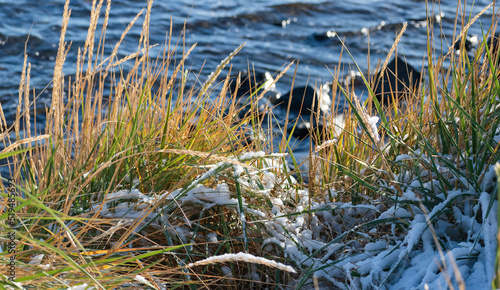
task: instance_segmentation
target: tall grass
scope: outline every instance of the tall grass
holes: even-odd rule
[[[111,8],[110,2],[94,1],[87,39],[83,48],[79,48],[77,68],[73,79],[65,77],[61,71],[70,48],[64,39],[70,14],[68,0],[64,9],[62,30],[54,72],[51,107],[47,109],[46,133],[36,138],[30,138],[29,66],[22,79],[18,115],[26,116],[25,127],[15,126],[17,138],[26,137],[4,151],[20,147],[27,148],[16,152],[12,174],[21,194],[17,199],[16,211],[19,224],[16,231],[19,240],[16,259],[22,267],[18,267],[18,281],[26,285],[44,287],[59,287],[80,284],[85,281],[101,288],[109,288],[133,282],[136,275],[143,275],[158,288],[148,271],[159,271],[170,286],[209,283],[205,280],[188,275],[178,267],[193,261],[199,250],[187,245],[194,242],[169,235],[168,230],[149,227],[162,213],[159,209],[173,202],[165,200],[167,195],[143,206],[141,215],[133,219],[125,217],[111,218],[102,216],[103,203],[112,192],[135,188],[146,193],[162,193],[185,187],[215,161],[238,165],[243,163],[227,158],[245,149],[243,125],[249,120],[239,120],[235,101],[226,95],[229,78],[222,84],[221,94],[216,99],[210,96],[216,85],[217,76],[234,54],[230,55],[220,66],[215,74],[205,82],[203,87],[187,89],[186,81],[190,72],[184,69],[184,61],[195,47],[181,49],[186,52],[175,62],[178,40],[169,38],[161,54],[155,57],[149,54],[150,48],[148,35],[152,1],[148,2],[147,10],[140,13],[133,19],[109,56],[104,54],[106,26]],[[145,15],[140,43],[136,53],[117,59],[117,52],[126,34],[137,21],[141,14]],[[29,264],[31,257],[42,254],[50,265],[47,270]],[[190,214],[181,210],[178,221],[172,223],[194,222],[183,218]],[[98,24],[103,8],[105,12],[103,24],[99,28]],[[184,249],[173,255],[164,255],[180,248]],[[132,196],[127,200],[137,202],[137,197]],[[106,83],[111,85],[110,91],[105,91]],[[119,201],[112,201],[111,206],[118,206]],[[215,216],[227,214],[222,210]],[[43,138],[44,142],[34,143]]]
[[[434,210],[434,214],[426,217],[429,227],[444,220],[455,227],[461,222],[451,212],[465,202],[479,206],[479,193],[484,192],[491,176],[487,177],[492,165],[500,160],[498,137],[499,116],[498,79],[498,48],[491,46],[486,42],[487,36],[495,32],[485,31],[473,57],[469,56],[464,48],[466,31],[487,9],[492,8],[490,4],[468,22],[463,23],[452,43],[461,42],[461,53],[456,56],[452,47],[447,55],[441,56],[431,49],[436,46],[432,23],[428,22],[428,49],[425,61],[426,75],[417,89],[405,88],[399,96],[405,103],[395,102],[387,107],[382,107],[375,98],[367,80],[363,77],[370,95],[368,102],[373,101],[373,112],[368,105],[368,115],[376,115],[380,117],[379,133],[385,142],[377,142],[363,113],[354,94],[342,89],[342,93],[348,99],[353,116],[347,123],[344,133],[335,137],[335,142],[318,148],[321,187],[334,189],[340,193],[330,200],[350,202],[354,204],[381,203],[383,208],[403,208],[411,214],[409,219],[384,220],[384,224],[395,225],[403,232],[410,230],[411,217],[415,217],[420,213],[414,211],[420,207],[426,212]],[[361,218],[358,226],[365,233],[371,230],[380,230],[380,222]],[[483,215],[477,211],[474,216],[482,225],[494,212],[490,211],[495,199],[491,197]],[[389,274],[378,286],[384,285],[408,257],[409,252],[401,257],[390,267]],[[461,281],[457,286],[449,280],[449,288],[464,287],[459,270],[456,279]],[[444,243],[444,237],[435,237],[437,247]],[[409,200],[402,195],[408,193],[415,194],[417,198]],[[495,28],[497,20],[494,16],[490,30]],[[452,197],[447,194],[457,191],[463,192]],[[493,188],[489,185],[486,192],[493,194]],[[356,133],[356,126],[362,128],[360,135]],[[399,34],[393,47],[398,46]],[[479,237],[473,243],[478,243]]]
[[[241,46],[235,49],[199,87],[187,83],[190,73],[183,64],[195,47],[182,47],[183,55],[177,55],[179,41],[169,36],[159,56],[150,55],[149,28],[152,2],[133,19],[109,56],[104,52],[106,28],[111,4],[102,0],[93,2],[87,39],[83,48],[79,48],[74,79],[61,74],[66,56],[72,50],[64,39],[70,14],[68,0],[65,6],[61,36],[54,72],[51,107],[47,109],[47,131],[31,136],[30,67],[26,58],[21,80],[17,121],[14,130],[18,140],[0,153],[0,158],[14,157],[11,174],[20,194],[15,200],[17,281],[26,287],[58,288],[87,284],[96,288],[141,287],[142,283],[154,288],[281,287],[295,286],[362,287],[365,280],[373,276],[372,284],[380,287],[395,282],[394,275],[419,245],[406,241],[405,234],[416,235],[412,225],[425,213],[423,224],[430,227],[443,221],[457,226],[455,207],[482,205],[481,192],[493,193],[493,188],[484,185],[491,165],[499,160],[498,143],[495,138],[500,120],[498,112],[500,86],[495,50],[483,40],[472,60],[464,53],[439,56],[432,50],[434,37],[430,22],[425,77],[416,89],[405,88],[401,101],[384,108],[374,98],[368,76],[364,79],[373,104],[361,104],[352,91],[340,79],[340,66],[334,70],[333,100],[343,95],[350,103],[343,129],[326,126],[324,132],[312,130],[309,165],[309,184],[296,182],[285,161],[286,154],[292,154],[289,136],[283,134],[279,155],[269,151],[272,145],[258,138],[251,144],[241,144],[249,126],[254,134],[272,134],[253,113],[239,119],[239,100],[227,93],[231,79],[220,75]],[[400,251],[400,256],[378,274],[340,265],[354,257],[363,260],[363,247],[371,242],[386,239],[389,232],[398,242],[387,255]],[[116,56],[123,39],[143,14],[144,19],[138,51],[121,59]],[[473,217],[482,224],[495,211],[490,211],[495,200],[491,197],[488,208],[474,211]],[[392,208],[400,208],[409,213],[406,217],[376,215]],[[251,110],[264,94],[262,88],[249,97]],[[376,114],[382,119],[376,133],[368,118]],[[13,256],[4,250],[0,257],[3,265]],[[469,24],[465,23],[457,36],[464,36]],[[342,269],[335,277],[324,274]],[[390,53],[395,52],[403,29]],[[3,233],[12,231],[2,222]],[[447,243],[435,234],[437,243]],[[103,9],[104,21],[98,22]],[[220,255],[227,258],[205,259]],[[2,194],[6,208],[7,194]],[[320,139],[331,141],[320,144]]]

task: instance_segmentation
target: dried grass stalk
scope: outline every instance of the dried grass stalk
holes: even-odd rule
[[[192,268],[190,267],[205,265],[214,263],[233,262],[237,262],[254,263],[263,265],[292,273],[297,273],[291,266],[286,265],[282,263],[260,257],[257,257],[253,255],[240,252],[236,254],[226,254],[218,256],[210,257],[206,259],[192,263],[188,264],[187,267]]]

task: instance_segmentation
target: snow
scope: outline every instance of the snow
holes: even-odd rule
[[[293,268],[282,263],[260,257],[255,256],[250,254],[240,252],[236,254],[225,254],[218,256],[213,256],[197,262],[188,264],[187,267],[191,268],[192,267],[200,265],[204,265],[216,263],[230,262],[234,262],[236,261],[241,262],[262,264],[267,266],[272,267],[292,273],[297,273]]]
[[[242,174],[244,170],[242,166],[237,165],[233,165],[234,173],[235,178],[237,178]]]
[[[34,265],[40,265],[44,256],[44,254],[40,254],[35,256],[34,256],[30,262],[29,263],[29,264]]]
[[[379,117],[375,116],[370,116],[368,119],[368,124],[370,127],[373,134],[373,136],[372,136],[377,142],[380,141],[380,137],[378,133],[377,124],[379,120]]]
[[[379,200],[365,199],[370,202],[355,204],[310,197],[307,189],[296,190],[294,178],[284,178],[276,172],[284,168],[282,154],[268,154],[261,151],[247,153],[230,158],[241,162],[261,159],[268,166],[260,169],[222,162],[217,164],[196,178],[184,188],[158,195],[140,192],[135,184],[133,188],[109,193],[104,201],[93,206],[102,208],[101,216],[134,219],[146,214],[144,209],[163,199],[167,201],[176,200],[176,206],[191,203],[202,205],[202,212],[214,206],[222,206],[233,211],[245,228],[258,223],[263,236],[262,250],[283,258],[288,265],[247,253],[227,254],[208,258],[188,265],[195,272],[194,266],[214,263],[239,262],[262,264],[282,270],[300,274],[295,283],[307,278],[304,288],[313,286],[313,275],[326,287],[357,289],[385,288],[390,289],[433,289],[448,288],[447,279],[451,279],[454,287],[458,288],[458,281],[462,278],[468,289],[489,289],[494,273],[494,265],[496,253],[497,213],[497,201],[491,194],[496,182],[494,166],[485,167],[479,193],[467,180],[456,178],[449,180],[466,185],[442,192],[435,174],[421,167],[420,178],[409,173],[395,176],[402,190],[395,203]],[[181,226],[171,226],[168,215],[164,213],[152,225],[165,229],[179,237],[182,241],[191,242],[193,233],[188,223]],[[396,162],[416,158],[431,163],[430,157],[418,151],[396,157]],[[240,205],[233,188],[223,180],[235,180],[239,182],[242,193]],[[255,196],[260,194],[270,206],[249,206]],[[222,239],[215,232],[206,234],[206,242],[217,243]],[[212,176],[216,181],[219,174],[227,176],[211,186],[202,182]],[[259,277],[255,266],[250,267],[247,278],[255,280]],[[230,267],[224,265],[221,269],[225,276],[234,277]],[[426,189],[434,197],[431,201],[421,199]],[[437,165],[442,174],[449,174],[447,167]],[[157,215],[158,210],[145,217],[144,223]],[[341,194],[330,187],[329,194],[337,197]],[[290,196],[294,199],[294,207],[289,207]],[[455,162],[451,156],[438,156]],[[247,241],[247,235],[241,235],[242,240]],[[434,239],[438,239],[440,248],[436,244]],[[276,184],[280,185],[279,190],[275,190]],[[160,212],[166,207],[159,207]]]
[[[243,160],[241,161],[248,160],[257,158],[261,158],[265,156],[265,152],[261,151],[257,151],[259,152],[248,152],[243,154],[239,156],[239,160]]]
[[[93,172],[93,170],[92,170],[88,172],[83,174],[83,178],[87,178],[89,174]]]
[[[226,276],[228,278],[233,278],[232,272],[230,268],[226,266],[222,266],[224,267],[221,267],[221,269],[225,277]]]
[[[133,279],[141,283],[145,284],[149,284],[149,283],[144,277],[140,275],[135,275],[137,276]]]
[[[68,289],[66,290],[85,290],[96,289],[93,287],[87,288],[90,286],[86,283],[84,283],[82,284],[66,288]]]
[[[212,243],[216,243],[218,241],[217,236],[217,234],[215,233],[210,233],[208,234],[207,235],[207,241]]]
[[[405,154],[404,154],[397,156],[395,160],[395,162],[398,162],[402,160],[412,159],[413,157],[409,155]]]
[[[328,147],[337,143],[339,141],[335,138],[331,140],[328,140],[324,142],[320,145],[317,146],[315,150],[317,152],[326,147]]]

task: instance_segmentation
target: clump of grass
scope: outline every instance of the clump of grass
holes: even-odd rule
[[[46,133],[31,139],[30,121],[27,117],[23,132],[17,124],[15,131],[19,139],[26,132],[25,138],[10,145],[0,157],[15,155],[12,174],[21,193],[17,198],[17,245],[18,281],[25,285],[43,287],[64,287],[86,282],[100,288],[110,288],[133,283],[137,275],[144,275],[153,286],[158,287],[150,272],[171,286],[189,284],[195,285],[206,281],[177,267],[197,260],[198,250],[194,251],[194,240],[181,238],[164,223],[158,222],[176,201],[168,199],[169,193],[180,188],[189,188],[196,176],[206,172],[206,167],[220,161],[240,166],[245,164],[229,157],[237,155],[249,146],[241,143],[245,133],[243,129],[248,119],[241,120],[236,117],[239,109],[226,93],[229,77],[223,84],[218,97],[211,96],[216,86],[216,77],[242,46],[236,49],[216,70],[216,75],[208,79],[201,88],[185,87],[189,73],[183,64],[195,46],[185,50],[180,61],[174,63],[178,44],[166,43],[162,53],[152,62],[148,33],[152,1],[148,2],[140,43],[137,52],[120,59],[116,57],[121,43],[142,12],[133,19],[109,56],[104,54],[104,41],[111,3],[100,1],[94,2],[87,40],[83,49],[78,49],[78,60],[76,73],[73,79],[62,76],[62,68],[70,48],[64,39],[70,14],[68,0],[65,6],[61,36],[54,72],[51,107],[47,109]],[[131,219],[127,215],[132,209],[119,216],[122,205],[141,202],[135,194],[115,196],[121,190],[134,190],[146,193],[150,196],[162,195],[153,202],[137,205],[138,215]],[[30,116],[29,64],[27,73],[23,74],[18,115]],[[180,212],[173,210],[169,224],[196,222],[183,219],[190,214],[179,207]],[[42,263],[50,265],[45,268],[29,263],[34,255],[43,255]],[[105,9],[103,25],[98,26],[101,9]],[[105,81],[110,83],[111,91],[105,91]],[[215,215],[227,215],[223,210]],[[203,185],[214,181],[202,180]],[[25,148],[10,153],[14,148]],[[10,257],[5,251],[2,258]]]
[[[336,190],[336,197],[328,196],[330,201],[342,201],[360,205],[378,203],[379,211],[402,208],[409,215],[405,218],[394,214],[395,220],[379,218],[377,222],[370,219],[360,219],[358,226],[362,232],[381,232],[381,237],[386,235],[388,226],[399,230],[401,235],[411,230],[422,211],[419,207],[434,213],[427,217],[430,226],[445,222],[458,229],[461,222],[455,210],[468,211],[463,206],[482,206],[483,215],[476,211],[472,214],[480,224],[486,224],[494,212],[490,210],[495,200],[488,197],[489,202],[485,204],[479,200],[484,191],[493,193],[490,183],[492,165],[499,160],[498,147],[498,126],[500,121],[497,109],[499,104],[498,96],[497,61],[486,41],[486,32],[473,58],[469,57],[463,48],[459,56],[455,56],[452,50],[448,55],[439,56],[432,50],[434,38],[432,25],[428,25],[429,47],[426,60],[427,76],[417,91],[405,90],[404,106],[397,102],[388,107],[381,107],[375,98],[367,80],[365,82],[375,109],[368,115],[378,115],[381,119],[378,132],[384,142],[380,143],[373,137],[373,133],[353,93],[342,90],[349,103],[354,117],[347,119],[345,131],[339,136],[335,136],[335,141],[319,147],[318,168],[328,169],[329,175],[321,175],[321,187]],[[406,248],[385,272],[385,278],[372,281],[380,287],[389,281],[392,276],[408,257],[409,253],[418,249],[405,245],[407,238],[391,250]],[[344,282],[351,286],[366,287],[367,273],[374,276],[374,272],[353,271],[346,274]],[[491,6],[490,5],[468,23],[462,25],[463,29],[453,41],[457,42],[475,20]],[[466,238],[475,244],[485,242],[489,234],[484,232],[484,237]],[[448,237],[441,232],[435,241],[444,244]],[[352,238],[367,243],[377,238],[368,234],[364,239]],[[470,262],[477,258],[473,255],[466,258]],[[355,133],[360,126],[362,134]],[[444,67],[448,61],[450,66]]]

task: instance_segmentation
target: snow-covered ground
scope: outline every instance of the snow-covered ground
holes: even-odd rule
[[[215,165],[185,188],[162,194],[142,193],[135,187],[131,190],[122,190],[108,195],[101,212],[102,216],[110,218],[135,219],[143,215],[145,208],[162,200],[164,205],[150,213],[144,222],[154,218],[152,225],[166,227],[184,242],[191,242],[192,233],[188,222],[181,226],[171,226],[168,215],[163,214],[157,219],[158,214],[171,205],[200,204],[205,211],[214,206],[222,206],[234,211],[239,218],[243,228],[255,227],[257,221],[265,227],[266,236],[261,248],[264,252],[278,256],[298,274],[290,274],[290,287],[301,286],[310,290],[316,281],[316,287],[327,289],[337,288],[342,289],[445,289],[452,285],[456,288],[463,284],[469,289],[490,289],[494,273],[494,265],[496,254],[497,216],[497,201],[494,192],[496,179],[494,164],[484,168],[484,175],[478,191],[465,180],[450,178],[450,183],[457,184],[455,188],[442,193],[432,172],[421,172],[420,179],[409,174],[394,176],[403,192],[400,196],[387,196],[360,204],[329,201],[319,194],[310,198],[308,189],[297,189],[297,182],[292,177],[281,180],[278,173],[283,168],[280,155],[266,155],[262,152],[245,154],[233,159],[242,162],[254,159],[266,160],[268,166],[258,169],[222,162]],[[207,187],[202,182],[221,175],[233,178],[239,183],[243,197],[239,200],[229,184],[220,181],[215,187]],[[416,158],[430,159],[423,154],[418,156],[404,155],[397,158],[397,163]],[[216,233],[206,235],[206,241],[215,242],[219,239]],[[330,191],[330,195],[342,201],[341,192]],[[247,279],[259,279],[259,275],[253,271]],[[273,207],[258,206],[266,199]],[[426,197],[421,193],[426,190],[433,193]],[[441,174],[447,174],[449,169],[443,167]],[[294,200],[295,206],[288,206],[290,200]],[[224,262],[222,257],[211,262]],[[280,185],[280,190],[275,190],[276,183]],[[434,200],[429,200],[428,196],[434,196]]]

